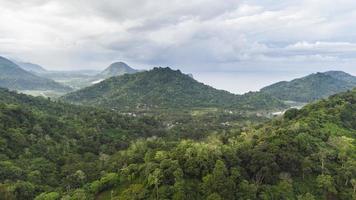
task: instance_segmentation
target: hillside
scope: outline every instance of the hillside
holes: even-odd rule
[[[104,169],[104,164],[110,155],[121,149],[125,149],[133,139],[154,136],[161,136],[164,132],[161,124],[152,118],[146,117],[134,117],[123,116],[113,112],[92,108],[81,107],[57,102],[52,102],[47,99],[39,97],[33,97],[9,91],[5,89],[0,89],[0,199],[12,200],[23,199],[33,199],[41,192],[54,190],[64,192],[69,189],[78,188],[82,183],[97,180]],[[86,177],[83,179],[76,177],[82,174]]]
[[[235,108],[258,109],[268,109],[281,107],[285,106],[281,102],[268,95],[260,93],[250,93],[246,95],[235,95],[226,91],[218,90],[198,82],[189,76],[182,73],[178,70],[176,71],[169,68],[154,68],[153,70],[132,74],[127,74],[117,77],[113,77],[87,88],[65,95],[62,99],[69,102],[87,105],[95,105],[110,108],[123,110],[128,109],[144,109],[167,108],[181,108],[204,107],[218,107]]]
[[[113,63],[104,70],[99,74],[98,73],[97,77],[100,78],[106,79],[111,77],[118,76],[126,74],[132,74],[138,72],[138,70],[136,70],[127,65],[126,63],[122,62],[117,62]]]
[[[214,130],[200,140],[182,139],[179,135],[195,135],[199,130],[193,128],[200,126],[199,121],[195,121],[195,126],[179,130],[177,135],[154,117],[133,117],[120,115],[117,112],[90,107],[77,106],[37,97],[37,98],[0,89],[0,196],[8,200],[23,199],[96,199],[100,200],[121,199],[249,199],[341,199],[350,200],[355,198],[356,174],[356,142],[356,90],[332,96],[328,100],[324,100],[305,106],[302,110],[292,109],[287,111],[284,116],[258,126],[238,129],[228,127],[218,130]]]
[[[324,72],[324,74],[328,75],[336,79],[344,81],[349,83],[354,84],[356,85],[356,77],[342,71],[327,71],[329,72]]]
[[[36,73],[40,73],[38,74],[45,73],[48,71],[41,66],[40,65],[27,62],[16,62],[17,65],[23,69],[29,72]]]
[[[0,57],[0,87],[8,88],[12,90],[47,90],[66,91],[70,91],[71,88],[62,85],[52,80],[37,76],[29,72],[24,70],[17,65],[11,61],[3,57]]]
[[[333,96],[327,100],[323,100],[309,105],[300,110],[291,109],[282,117],[274,120],[256,128],[226,135],[221,133],[210,137],[203,141],[181,140],[174,143],[158,139],[154,140],[141,140],[134,143],[126,150],[120,151],[111,157],[109,164],[113,170],[84,188],[76,191],[73,195],[81,194],[87,198],[94,197],[99,200],[118,199],[221,199],[295,199],[304,200],[323,199],[332,200],[336,199],[351,200],[356,198],[356,142],[356,90]]]
[[[100,178],[102,174],[112,170],[109,160],[112,155],[120,150],[125,149],[134,141],[139,138],[170,138],[174,140],[180,138],[197,138],[206,137],[208,133],[227,128],[214,121],[220,116],[216,115],[204,117],[201,122],[194,117],[179,119],[180,123],[187,120],[188,126],[180,126],[172,127],[156,117],[119,115],[117,112],[90,107],[84,107],[58,102],[53,102],[48,99],[21,94],[0,88],[0,198],[5,197],[6,200],[25,199],[33,199],[41,193],[64,197],[72,194],[75,190]],[[233,117],[230,115],[221,120]],[[78,199],[92,199],[83,197]],[[54,199],[48,197],[44,199]]]
[[[289,82],[285,81],[279,82],[261,89],[260,91],[271,95],[279,99],[284,100],[294,101],[301,102],[310,102],[319,99],[324,98],[337,93],[346,91],[351,89],[356,86],[356,77],[350,75],[344,72],[336,71],[330,71],[328,72],[312,74],[302,78],[295,79]]]

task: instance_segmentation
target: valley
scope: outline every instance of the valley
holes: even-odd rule
[[[288,82],[280,82],[254,92],[238,95],[206,85],[179,70],[158,67],[145,71],[134,70],[121,62],[116,62],[100,73],[91,71],[73,72],[34,71],[32,63],[31,77],[40,77],[64,88],[71,87],[70,91],[37,87],[28,88],[16,79],[16,87],[0,88],[0,197],[7,200],[18,199],[52,200],[67,199],[79,200],[140,199],[330,199],[351,199],[355,198],[356,154],[355,150],[356,128],[356,100],[355,77],[342,72],[330,72],[318,73]],[[1,77],[11,78],[11,70],[22,71],[19,66],[5,60],[2,65],[6,70]]]

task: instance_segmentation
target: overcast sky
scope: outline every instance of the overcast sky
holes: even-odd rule
[[[193,73],[206,72],[232,73],[241,71],[258,72],[288,71],[309,72],[337,69],[356,74],[356,0],[251,0],[247,1],[231,0],[24,0],[0,0],[0,55],[40,64],[49,69],[101,69],[114,61],[124,61],[138,68],[148,68],[154,66],[169,66]]]

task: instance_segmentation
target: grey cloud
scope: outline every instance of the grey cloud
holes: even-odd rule
[[[318,66],[340,63],[344,65],[356,63],[353,59],[356,48],[356,2],[352,0],[340,0],[336,6],[333,0],[292,0],[282,1],[268,0],[264,1],[214,0],[168,0],[99,0],[47,0],[30,0],[26,1],[0,0],[0,53],[15,57],[19,57],[54,68],[62,67],[69,68],[79,67],[83,68],[104,66],[114,60],[121,59],[144,65],[175,65],[186,66],[187,70],[200,70],[217,69],[232,70],[246,66],[260,68],[265,63],[267,67],[276,66],[280,68],[308,64]]]

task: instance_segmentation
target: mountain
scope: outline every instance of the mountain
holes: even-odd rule
[[[62,85],[52,80],[37,76],[29,72],[24,70],[17,65],[13,62],[3,57],[0,57],[0,87],[4,87],[13,90],[47,90],[66,91],[70,91],[71,88]]]
[[[344,81],[349,83],[354,84],[356,85],[356,77],[349,74],[345,72],[341,71],[327,71],[329,72],[324,72],[324,74],[328,75],[336,79]]]
[[[98,77],[105,79],[108,78],[116,76],[119,76],[125,74],[132,74],[138,72],[138,70],[136,70],[127,65],[126,63],[122,62],[116,62],[114,63],[113,63],[99,74],[98,73]]]
[[[17,65],[23,69],[29,72],[36,73],[40,73],[38,74],[45,73],[48,71],[41,66],[40,65],[27,62],[16,62]]]
[[[328,72],[312,74],[302,78],[295,79],[291,81],[285,81],[279,82],[269,86],[262,88],[260,91],[271,95],[279,99],[284,100],[302,102],[310,102],[319,99],[324,98],[337,93],[349,90],[356,86],[356,77],[341,71],[328,71]]]
[[[204,107],[218,107],[235,108],[258,109],[283,107],[282,103],[271,96],[261,93],[250,93],[246,95],[235,95],[223,90],[219,90],[203,84],[195,80],[188,75],[182,73],[178,70],[176,71],[169,68],[154,68],[153,70],[131,74],[127,74],[120,76],[110,78],[94,85],[66,95],[62,99],[69,102],[87,105],[95,105],[117,109],[135,109],[140,108],[144,109],[165,108],[181,108]]]

